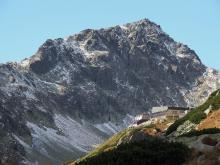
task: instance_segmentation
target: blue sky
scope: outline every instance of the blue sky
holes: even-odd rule
[[[220,0],[0,0],[0,63],[10,61],[19,61],[34,54],[42,43],[49,38],[53,39],[70,35],[87,28],[97,28],[113,26],[119,24],[136,21],[140,19],[147,18],[160,25],[163,29],[166,32],[177,41],[182,42],[195,50],[203,62],[208,66],[220,69],[219,61],[220,53]]]

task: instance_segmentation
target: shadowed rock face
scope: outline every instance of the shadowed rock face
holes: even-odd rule
[[[41,161],[58,164],[64,160],[72,159],[91,149],[91,146],[99,143],[108,136],[126,126],[131,120],[132,116],[145,111],[152,107],[161,105],[184,106],[199,103],[194,97],[199,93],[202,99],[207,97],[209,93],[216,89],[219,85],[219,72],[208,68],[202,64],[196,53],[185,45],[176,42],[161,30],[160,26],[146,19],[137,22],[105,29],[95,30],[89,29],[85,30],[80,33],[64,39],[47,40],[39,49],[35,55],[18,63],[8,63],[0,66],[0,140],[9,137],[22,146],[25,152],[18,151],[23,159],[30,158],[35,161]],[[63,152],[61,154],[52,148],[56,148]],[[88,141],[81,138],[87,136]],[[76,132],[81,129],[80,133]],[[1,160],[5,159],[0,156]],[[68,126],[69,130],[65,130]]]

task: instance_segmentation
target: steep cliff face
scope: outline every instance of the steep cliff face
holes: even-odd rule
[[[41,164],[59,163],[63,161],[77,157],[91,149],[94,145],[98,144],[111,134],[115,133],[132,122],[133,116],[147,110],[153,106],[164,105],[176,105],[185,106],[198,104],[200,99],[204,99],[219,86],[219,72],[204,66],[195,52],[185,45],[176,42],[171,38],[156,24],[145,19],[137,22],[109,28],[97,30],[87,29],[78,34],[63,39],[47,40],[39,49],[35,55],[18,63],[9,63],[0,65],[0,105],[0,128],[1,142],[12,140],[16,143],[15,147],[7,146],[18,154],[19,159],[24,158],[23,164],[29,160],[37,161]],[[10,156],[5,152],[5,156],[0,156],[1,161],[10,160]]]

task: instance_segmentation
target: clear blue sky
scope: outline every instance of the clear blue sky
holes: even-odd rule
[[[51,38],[53,39],[70,35],[87,28],[97,28],[113,26],[119,24],[136,21],[143,18],[148,18],[158,24],[160,24],[164,31],[166,32],[177,41],[182,42],[195,50],[205,65],[220,69],[220,0],[0,0],[0,62],[13,61],[19,61],[34,54],[38,48],[46,39]]]

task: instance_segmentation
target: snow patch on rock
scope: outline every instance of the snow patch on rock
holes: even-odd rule
[[[27,58],[25,59],[20,62],[20,66],[25,67],[23,68],[29,67],[30,63],[30,59]]]
[[[203,103],[211,93],[220,88],[220,82],[219,84],[220,78],[220,72],[217,71],[211,68],[207,68],[206,70],[201,77],[200,77],[192,84],[191,85],[190,90],[184,89],[180,89],[180,91],[188,104],[188,106],[197,106]]]
[[[91,150],[93,145],[95,145],[100,144],[103,140],[90,130],[71,118],[69,117],[65,117],[61,115],[55,115],[54,119],[55,123],[58,128],[58,130],[52,128],[42,127],[30,122],[27,122],[27,126],[32,130],[33,144],[33,148],[37,150],[41,153],[44,154],[48,154],[46,149],[43,145],[49,145],[50,143],[50,147],[54,143],[59,146],[67,150],[71,150],[78,149],[78,150],[83,152],[87,152]]]
[[[54,120],[55,118],[55,123],[58,128],[64,135],[68,140],[67,144],[68,143],[69,143],[73,146],[74,146],[83,151],[89,151],[91,148],[91,146],[99,144],[104,140],[99,137],[91,130],[84,125],[81,124],[69,117],[65,117],[61,115],[55,115]]]

